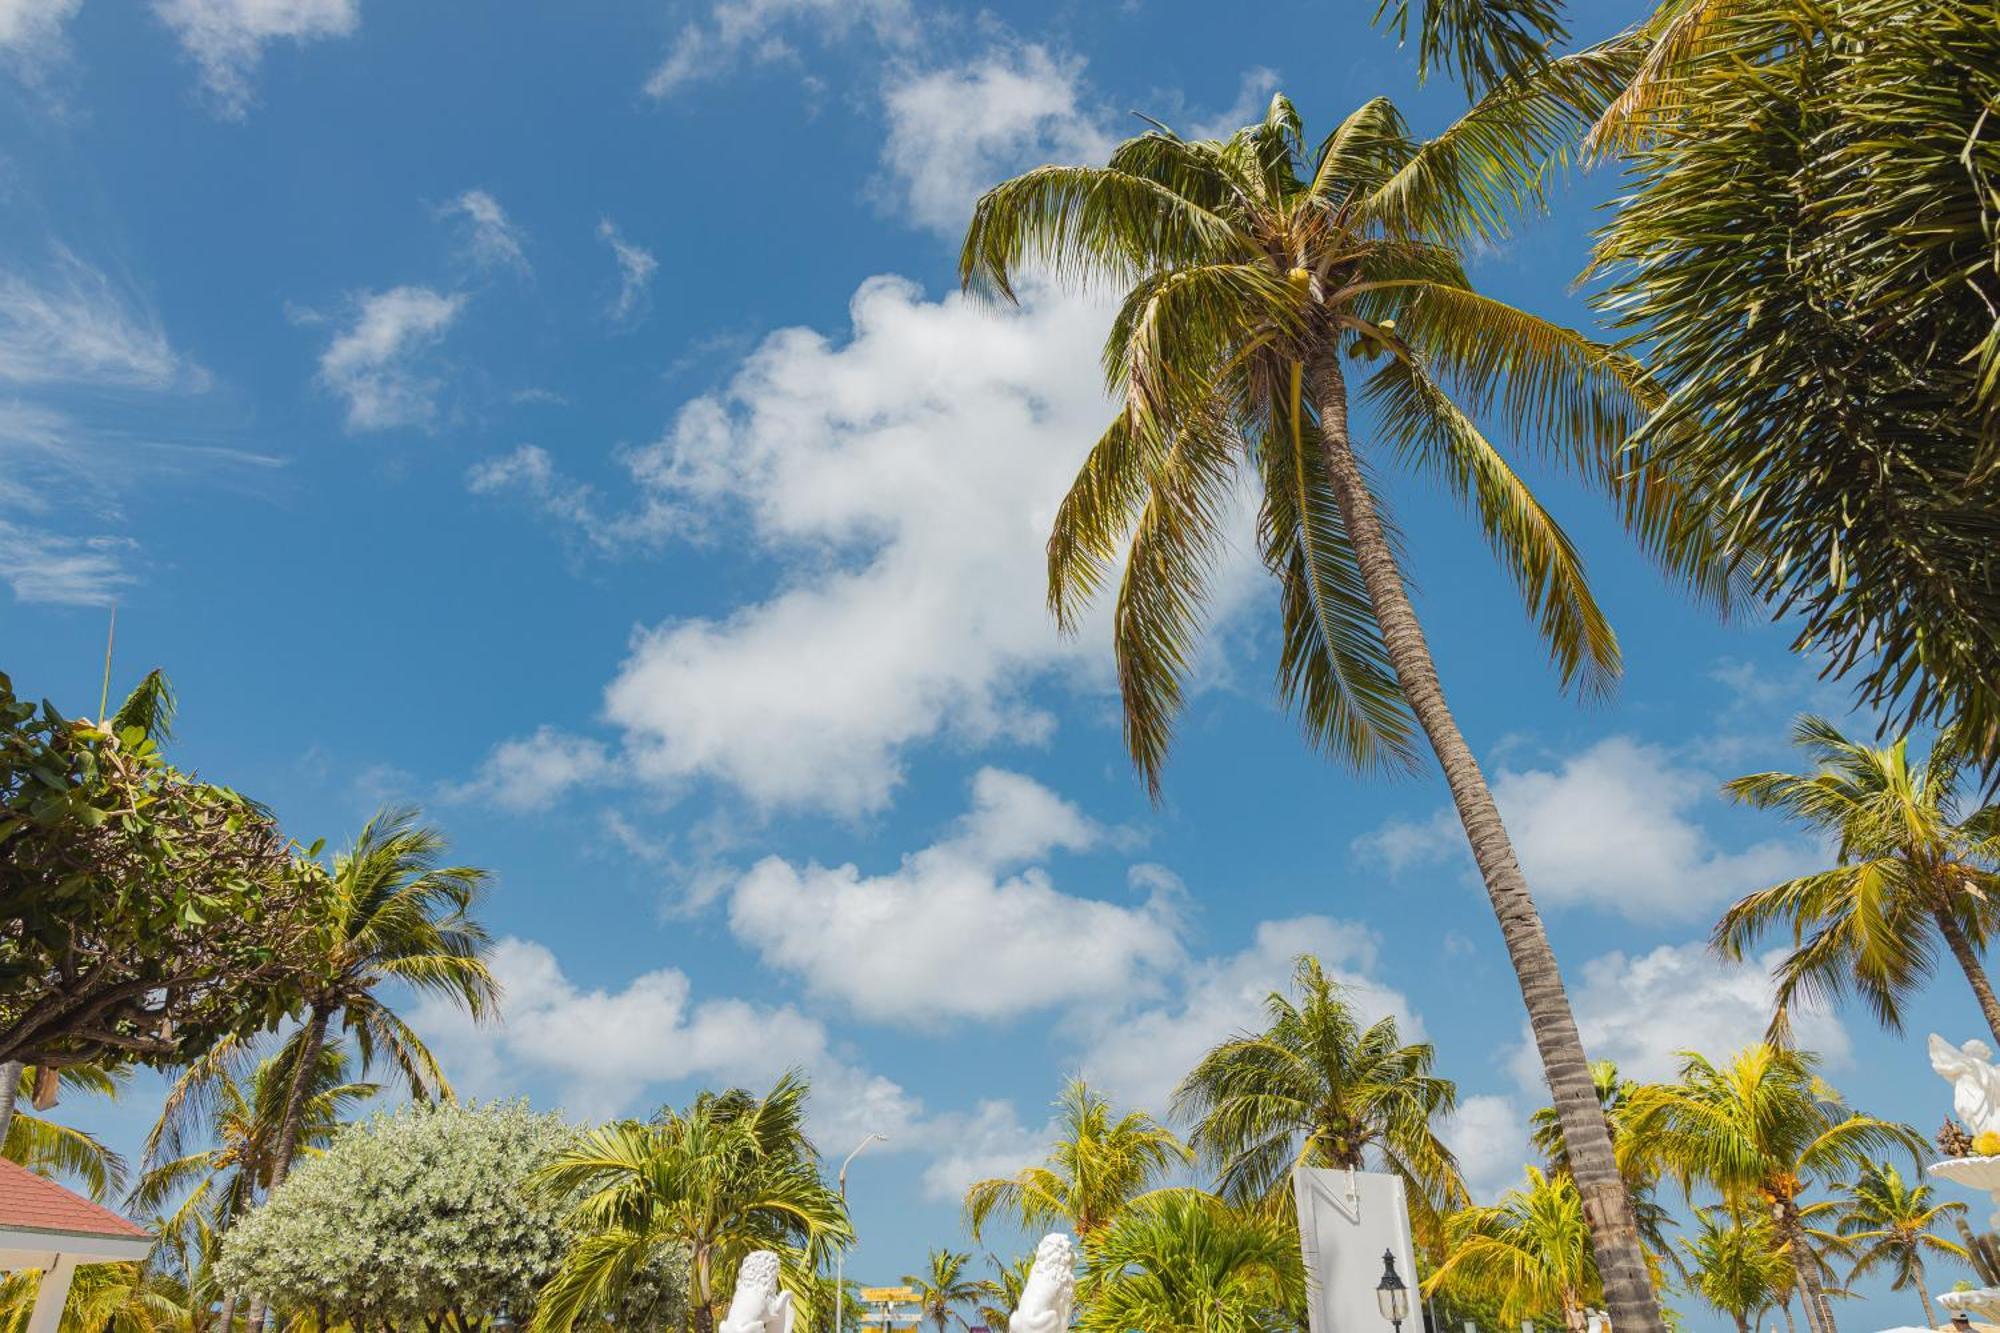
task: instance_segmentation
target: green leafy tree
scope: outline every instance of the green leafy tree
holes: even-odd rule
[[[1195,1121],[1190,1144],[1219,1171],[1219,1192],[1232,1202],[1289,1208],[1291,1172],[1298,1166],[1361,1168],[1379,1163],[1404,1179],[1417,1210],[1434,1215],[1469,1202],[1454,1156],[1434,1132],[1433,1121],[1456,1108],[1456,1085],[1433,1074],[1434,1048],[1427,1043],[1403,1043],[1393,1014],[1366,1024],[1316,958],[1297,960],[1292,995],[1274,991],[1266,1000],[1267,1025],[1261,1032],[1237,1034],[1210,1050],[1180,1084],[1174,1099],[1175,1116]]]
[[[6,1139],[22,1068],[139,1062],[164,1067],[194,1058],[224,1038],[269,1029],[297,1008],[320,903],[318,882],[301,869],[270,814],[229,788],[199,781],[169,765],[160,749],[173,703],[165,679],[155,672],[104,722],[67,718],[46,702],[37,707],[17,697],[11,679],[0,673],[0,911],[0,1142]]]
[[[1680,1241],[1685,1253],[1688,1291],[1705,1305],[1733,1321],[1739,1333],[1751,1333],[1761,1312],[1785,1303],[1793,1282],[1792,1265],[1773,1234],[1770,1219],[1758,1215],[1736,1216],[1721,1208],[1696,1209],[1694,1234]]]
[[[185,1333],[191,1327],[193,1315],[186,1290],[171,1276],[141,1263],[86,1264],[75,1269],[67,1301],[58,1326],[59,1333]],[[0,1285],[0,1333],[26,1333],[38,1290],[40,1273],[32,1270],[11,1273]]]
[[[1812,1055],[1761,1043],[1740,1053],[1723,1067],[1698,1054],[1686,1054],[1678,1082],[1643,1085],[1633,1094],[1626,1118],[1625,1150],[1678,1183],[1689,1196],[1698,1184],[1715,1189],[1726,1207],[1740,1214],[1761,1210],[1771,1218],[1774,1240],[1794,1266],[1809,1326],[1817,1333],[1835,1333],[1822,1265],[1814,1246],[1805,1196],[1811,1189],[1833,1187],[1874,1165],[1880,1153],[1897,1148],[1914,1155],[1923,1149],[1922,1139],[1908,1127],[1847,1110],[1834,1091],[1815,1075]]]
[[[267,1292],[278,1310],[374,1328],[448,1329],[455,1333],[479,1333],[502,1308],[523,1317],[534,1308],[541,1287],[558,1269],[575,1235],[568,1226],[569,1201],[530,1187],[529,1177],[579,1142],[577,1132],[555,1115],[536,1115],[519,1102],[478,1105],[417,1103],[343,1131],[322,1154],[300,1157],[295,1171],[259,1207],[241,1217],[224,1238],[216,1278],[227,1289]],[[623,1302],[608,1302],[603,1311],[639,1327],[677,1324],[685,1278],[679,1254],[662,1250],[634,1272]]]
[[[1059,1226],[1071,1227],[1084,1240],[1109,1225],[1119,1211],[1152,1189],[1171,1168],[1193,1161],[1193,1155],[1174,1133],[1142,1112],[1118,1113],[1107,1098],[1091,1090],[1082,1079],[1070,1080],[1056,1104],[1057,1138],[1043,1163],[1026,1167],[1013,1176],[975,1181],[965,1194],[965,1211],[975,1239],[992,1216],[1001,1213],[1029,1232]]]
[[[1265,119],[1221,141],[1189,141],[1160,129],[1120,144],[1106,166],[1044,166],[997,186],[980,199],[961,256],[963,282],[1010,299],[1021,270],[1123,293],[1103,355],[1116,412],[1059,508],[1049,543],[1050,607],[1067,630],[1121,562],[1112,622],[1128,749],[1156,793],[1202,621],[1207,578],[1226,539],[1225,521],[1246,477],[1259,499],[1257,546],[1279,589],[1280,687],[1313,742],[1364,771],[1415,764],[1418,731],[1438,761],[1509,950],[1593,1229],[1616,1323],[1627,1333],[1660,1329],[1644,1259],[1554,954],[1485,778],[1451,712],[1404,576],[1403,553],[1374,475],[1405,466],[1465,507],[1519,591],[1562,679],[1592,693],[1610,687],[1620,653],[1572,542],[1515,469],[1522,458],[1552,464],[1606,495],[1620,520],[1677,580],[1718,601],[1729,586],[1700,495],[1623,445],[1660,401],[1631,360],[1589,338],[1474,291],[1459,252],[1496,233],[1540,178],[1543,158],[1583,132],[1576,103],[1613,94],[1631,73],[1627,57],[1593,52],[1549,62],[1535,91],[1501,84],[1437,138],[1419,144],[1388,100],[1369,101],[1313,147],[1289,100],[1276,96]],[[1374,431],[1369,441],[1350,410],[1357,392]],[[1487,437],[1481,420],[1506,432],[1507,451]]]
[[[1892,1290],[1915,1290],[1920,1297],[1926,1327],[1938,1324],[1926,1283],[1925,1256],[1969,1262],[1969,1256],[1962,1246],[1931,1233],[1941,1220],[1965,1212],[1966,1205],[1956,1201],[1934,1202],[1931,1187],[1922,1184],[1906,1185],[1899,1171],[1891,1164],[1874,1164],[1852,1183],[1836,1231],[1857,1250],[1849,1281],[1877,1270],[1889,1271]]]
[[[652,1123],[621,1122],[587,1133],[536,1172],[535,1182],[550,1197],[573,1201],[569,1216],[575,1239],[539,1294],[533,1328],[566,1332],[585,1314],[616,1302],[635,1276],[668,1255],[686,1255],[687,1301],[697,1333],[713,1333],[716,1305],[745,1255],[766,1248],[787,1259],[780,1270],[808,1322],[821,1294],[815,1275],[835,1248],[853,1239],[844,1200],[824,1176],[818,1154],[804,1128],[807,1083],[789,1073],[761,1098],[741,1089],[700,1095],[686,1111],[663,1107]]]
[[[1806,715],[1794,727],[1793,740],[1816,765],[1809,773],[1765,772],[1738,777],[1723,790],[1755,808],[1780,811],[1837,847],[1836,865],[1751,893],[1731,907],[1715,929],[1715,946],[1727,957],[1740,961],[1773,925],[1789,925],[1795,947],[1778,968],[1773,1034],[1783,1035],[1794,1003],[1829,1001],[1853,990],[1887,1029],[1901,1031],[1903,1005],[1931,976],[1940,939],[1964,974],[1996,1041],[2000,1041],[2000,1003],[1982,961],[2000,895],[2000,807],[1969,800],[1964,751],[1952,733],[1940,738],[1922,763],[1912,763],[1906,738],[1881,748],[1850,740],[1823,718]]]
[[[956,1313],[958,1309],[977,1300],[981,1290],[979,1283],[969,1277],[966,1270],[971,1258],[970,1254],[946,1249],[934,1249],[929,1252],[927,1272],[920,1274],[906,1274],[901,1281],[917,1290],[919,1311],[941,1333],[947,1333],[954,1317],[965,1323]]]
[[[1505,1195],[1497,1205],[1464,1208],[1446,1219],[1444,1259],[1422,1286],[1426,1295],[1436,1292],[1471,1301],[1497,1302],[1500,1318],[1508,1325],[1556,1319],[1571,1333],[1584,1333],[1590,1308],[1601,1300],[1602,1288],[1580,1195],[1571,1175],[1547,1175],[1530,1165],[1523,1185]]]
[[[1305,1313],[1305,1278],[1296,1227],[1264,1211],[1238,1211],[1212,1195],[1196,1190],[1162,1190],[1124,1209],[1085,1244],[1086,1277],[1078,1327],[1085,1333],[1268,1333],[1300,1328]]]
[[[31,1112],[17,1110],[10,1119],[1,1156],[44,1175],[70,1178],[80,1182],[94,1200],[102,1201],[122,1188],[126,1170],[124,1158],[97,1136]],[[58,1088],[114,1098],[130,1076],[128,1066],[70,1065],[57,1070]],[[37,1075],[16,1065],[15,1088],[19,1100],[29,1101]]]

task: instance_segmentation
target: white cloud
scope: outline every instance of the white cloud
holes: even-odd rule
[[[1059,59],[1037,44],[1015,49],[993,50],[964,65],[904,76],[891,84],[884,95],[890,130],[881,156],[900,203],[915,222],[955,238],[963,233],[980,192],[1023,168],[1050,162],[1103,162],[1114,144],[1095,111],[1083,105],[1080,59]]]
[[[1587,962],[1571,984],[1571,1000],[1586,1050],[1593,1059],[1613,1059],[1625,1076],[1644,1081],[1671,1078],[1679,1067],[1681,1050],[1695,1050],[1718,1062],[1763,1039],[1773,1008],[1771,970],[1784,953],[1777,949],[1752,962],[1734,965],[1716,957],[1701,941],[1662,946],[1637,956],[1614,951]],[[1822,1010],[1808,1009],[1794,1015],[1795,1036],[1800,1047],[1817,1051],[1835,1068],[1847,1062],[1851,1053],[1850,1039],[1836,1017]],[[1523,1088],[1546,1094],[1539,1061],[1526,1034],[1513,1059],[1513,1071]]]
[[[1165,1115],[1175,1084],[1210,1048],[1232,1035],[1262,1028],[1267,997],[1274,991],[1288,991],[1296,959],[1304,953],[1316,956],[1329,974],[1347,988],[1349,999],[1368,1021],[1394,1015],[1404,1041],[1423,1040],[1424,1029],[1405,996],[1375,977],[1379,944],[1366,926],[1318,916],[1261,922],[1250,945],[1240,952],[1195,963],[1180,974],[1172,998],[1156,1005],[1106,1013],[1079,1061],[1087,1079],[1122,1102]]]
[[[155,13],[174,33],[185,51],[200,66],[203,83],[223,115],[241,118],[253,99],[252,80],[266,45],[282,38],[302,44],[319,38],[351,35],[359,24],[359,0],[154,0]]]
[[[495,197],[483,189],[470,189],[459,195],[440,211],[443,217],[463,217],[467,227],[466,252],[476,265],[487,268],[510,268],[525,274],[532,270],[523,248],[524,237],[520,228],[510,220]]]
[[[64,25],[80,8],[82,0],[0,0],[0,55],[5,55],[32,82],[41,64],[60,57],[65,52]]]
[[[578,785],[606,780],[614,770],[601,741],[568,735],[546,726],[525,737],[510,739],[494,747],[474,781],[448,788],[445,794],[449,800],[487,802],[509,811],[526,812],[540,809]]]
[[[971,1114],[952,1118],[931,1135],[941,1145],[921,1178],[925,1197],[935,1201],[957,1203],[963,1199],[967,1187],[979,1180],[1012,1175],[1025,1165],[1042,1160],[1054,1135],[1050,1127],[1024,1127],[1012,1103],[1001,1101],[982,1101]]]
[[[789,59],[796,54],[786,34],[804,32],[826,41],[837,40],[862,25],[883,45],[899,45],[911,38],[916,20],[908,0],[718,0],[704,20],[684,25],[662,62],[652,72],[645,85],[646,94],[660,99],[699,81],[725,76],[746,60],[765,62]]]
[[[353,324],[333,339],[320,359],[321,382],[346,400],[348,429],[366,431],[427,424],[436,416],[437,379],[425,376],[416,364],[423,352],[436,344],[460,313],[466,299],[463,295],[445,295],[420,286],[402,286],[361,296]]]
[[[1040,867],[1008,871],[1058,850],[1084,850],[1105,836],[1079,810],[1029,778],[990,768],[974,777],[972,807],[947,838],[905,857],[893,873],[866,876],[855,866],[798,866],[773,856],[755,865],[730,891],[730,929],[767,964],[800,976],[813,994],[840,1001],[865,1018],[921,1029],[959,1018],[995,1020],[1088,999],[1127,995],[1181,960],[1178,886],[1151,879],[1147,898],[1129,905],[1065,894]]]
[[[611,248],[620,272],[620,284],[618,294],[611,304],[609,312],[613,320],[622,323],[642,317],[650,303],[650,286],[658,267],[658,262],[651,252],[625,239],[610,218],[602,218],[597,233]]]
[[[1437,1128],[1440,1136],[1458,1159],[1461,1173],[1476,1203],[1489,1203],[1509,1189],[1521,1184],[1524,1165],[1533,1158],[1528,1141],[1527,1114],[1516,1100],[1505,1095],[1481,1094],[1461,1098],[1455,1114]]]
[[[1722,849],[1698,819],[1705,807],[1720,808],[1718,777],[1687,764],[1666,748],[1614,735],[1548,769],[1499,768],[1493,790],[1532,890],[1545,907],[1590,906],[1646,921],[1706,917],[1716,904],[1793,875],[1810,866],[1812,849],[1796,839],[1768,839],[1733,852]],[[1428,863],[1470,863],[1462,832],[1453,812],[1445,808],[1425,822],[1395,820],[1357,841],[1356,849],[1377,856],[1396,871]]]
[[[0,581],[8,585],[20,602],[90,606],[104,606],[115,602],[120,592],[136,580],[124,567],[122,556],[134,546],[128,539],[104,536],[79,538],[14,523],[0,517]]]
[[[1272,95],[1279,89],[1280,76],[1276,70],[1261,66],[1253,66],[1241,74],[1236,99],[1229,107],[1210,117],[1193,122],[1181,131],[1188,138],[1225,138],[1247,125],[1260,123],[1267,112]]]
[[[200,388],[206,378],[174,352],[156,315],[142,302],[63,247],[57,246],[48,272],[36,277],[17,270],[0,271],[0,381],[23,385],[81,384],[162,391],[180,384]]]

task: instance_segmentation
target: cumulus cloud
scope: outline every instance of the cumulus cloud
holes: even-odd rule
[[[620,281],[618,293],[609,307],[610,318],[619,323],[630,322],[642,317],[650,304],[650,286],[659,264],[651,252],[625,239],[610,218],[602,218],[597,232],[611,249],[619,270]]]
[[[172,30],[182,47],[200,68],[202,83],[223,115],[236,119],[244,115],[254,98],[252,81],[266,45],[285,39],[301,44],[321,38],[351,35],[359,24],[359,0],[154,0],[154,12]]]
[[[1615,951],[1589,961],[1571,982],[1571,999],[1586,1050],[1593,1059],[1613,1059],[1623,1075],[1643,1081],[1671,1078],[1680,1065],[1679,1052],[1691,1049],[1719,1062],[1762,1039],[1773,1010],[1772,969],[1784,954],[1778,949],[1746,964],[1732,964],[1716,957],[1703,942],[1696,941],[1633,955]],[[1793,1016],[1797,1043],[1822,1055],[1835,1068],[1850,1058],[1851,1042],[1837,1018],[1824,1010],[1806,1009]],[[1511,1065],[1522,1088],[1545,1092],[1539,1061],[1526,1033]]]
[[[110,536],[76,537],[0,519],[0,579],[20,602],[86,606],[109,606],[135,579],[125,566],[124,558],[135,546],[129,539]]]
[[[1528,1143],[1527,1112],[1517,1100],[1506,1095],[1480,1094],[1461,1098],[1454,1115],[1437,1127],[1440,1136],[1458,1159],[1461,1174],[1476,1202],[1490,1203],[1507,1190],[1521,1184],[1523,1164],[1535,1159]]]
[[[1050,162],[1103,162],[1114,143],[1094,108],[1087,107],[1081,85],[1082,61],[1058,58],[1040,45],[990,51],[963,65],[905,75],[891,82],[884,97],[889,130],[881,157],[898,206],[915,222],[953,237],[962,235],[977,196],[988,187],[1023,168]]]
[[[837,41],[860,27],[883,45],[901,45],[912,36],[915,17],[908,0],[718,0],[703,19],[685,24],[644,85],[647,95],[662,99],[694,83],[727,75],[747,60],[761,63],[794,58],[796,53],[791,37],[804,35],[820,41]]]
[[[448,788],[444,794],[449,800],[486,802],[508,811],[525,812],[540,809],[576,786],[605,780],[613,774],[613,766],[601,741],[565,734],[545,725],[526,737],[510,739],[494,747],[474,780]]]
[[[1143,900],[1122,904],[1065,893],[1042,868],[1013,869],[1059,850],[1084,850],[1097,844],[1104,834],[1075,807],[1023,775],[988,768],[974,777],[972,807],[947,838],[906,856],[889,874],[865,875],[853,864],[830,868],[769,857],[752,868],[729,893],[730,929],[767,964],[801,977],[812,994],[841,1002],[866,1019],[915,1027],[932,1027],[960,1018],[995,1020],[1082,1000],[1128,994],[1180,960],[1178,886],[1153,879]]]
[[[438,343],[459,314],[467,298],[460,294],[446,295],[422,286],[400,286],[380,292],[366,293],[359,298],[353,323],[330,342],[318,363],[321,382],[346,401],[348,430],[371,431],[427,424],[435,418],[439,380],[420,369],[423,354]]]
[[[33,274],[17,269],[0,270],[0,381],[21,385],[79,384],[162,391],[180,385],[199,388],[205,377],[174,351],[156,314],[143,301],[67,249],[57,245],[46,271]]]
[[[1797,839],[1769,839],[1733,851],[1722,848],[1699,820],[1704,808],[1719,808],[1719,778],[1689,764],[1664,747],[1614,735],[1548,769],[1500,767],[1492,785],[1535,897],[1546,907],[1588,906],[1642,920],[1684,920],[1708,915],[1716,904],[1798,873],[1811,865],[1811,848]],[[1448,807],[1425,821],[1394,820],[1356,842],[1356,848],[1398,871],[1425,864],[1469,864],[1462,830]]]
[[[0,53],[29,78],[34,78],[43,64],[62,55],[65,49],[64,25],[81,7],[82,0],[0,0]]]
[[[1423,1040],[1424,1029],[1405,995],[1376,977],[1379,945],[1372,931],[1359,924],[1315,915],[1260,923],[1251,944],[1239,952],[1190,964],[1176,979],[1172,995],[1158,1003],[1109,1013],[1084,1048],[1079,1062],[1086,1078],[1121,1101],[1164,1116],[1176,1081],[1219,1041],[1263,1026],[1265,1000],[1272,992],[1288,990],[1297,957],[1314,954],[1367,1021],[1393,1015],[1405,1041]]]
[[[466,230],[465,245],[467,254],[474,264],[484,268],[510,268],[524,274],[532,271],[523,247],[524,233],[508,216],[496,198],[484,189],[471,189],[462,193],[439,211],[443,217],[462,219]]]

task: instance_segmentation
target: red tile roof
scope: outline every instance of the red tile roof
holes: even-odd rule
[[[0,1158],[0,1227],[122,1238],[148,1238],[150,1234],[135,1223],[42,1176],[29,1171],[15,1163]]]

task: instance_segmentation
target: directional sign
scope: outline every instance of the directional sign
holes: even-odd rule
[[[859,1290],[859,1297],[865,1303],[904,1303],[918,1301],[918,1293],[915,1288],[906,1285],[893,1287],[864,1287]]]

